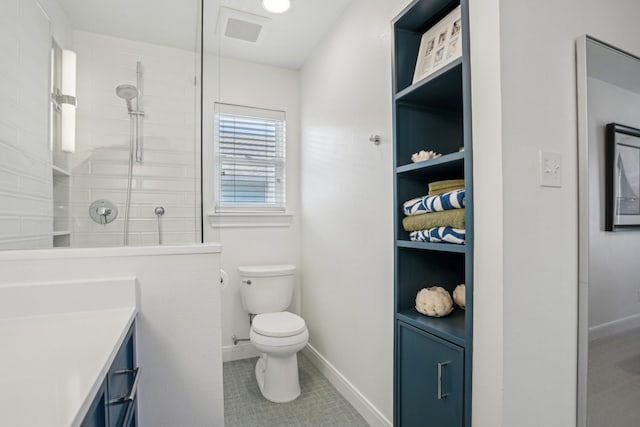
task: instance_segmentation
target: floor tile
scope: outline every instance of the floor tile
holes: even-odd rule
[[[292,402],[276,404],[266,400],[261,394],[255,379],[254,370],[257,358],[228,362],[224,363],[224,395],[225,427],[367,427],[368,425],[362,417],[311,363],[302,353],[298,353],[299,375],[302,395]]]
[[[588,427],[640,427],[640,329],[635,329],[630,331],[591,342],[589,346],[588,401]]]

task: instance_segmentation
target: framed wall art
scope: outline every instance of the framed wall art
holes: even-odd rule
[[[426,32],[422,36],[413,79],[414,84],[458,58],[462,56],[462,43],[461,38],[462,28],[461,7],[458,6],[444,18]]]
[[[606,125],[605,152],[605,231],[640,230],[640,129],[614,123]]]

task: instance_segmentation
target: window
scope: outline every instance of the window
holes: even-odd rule
[[[254,211],[284,211],[286,199],[285,172],[285,113],[281,111],[268,110],[225,104],[215,103],[215,144],[217,188],[215,196],[215,212]]]

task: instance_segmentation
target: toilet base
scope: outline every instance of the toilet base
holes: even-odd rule
[[[299,381],[297,358],[297,352],[283,357],[279,355],[275,356],[262,353],[256,364],[255,370],[256,378],[259,388],[263,396],[268,400],[275,403],[285,403],[295,400],[301,393]]]

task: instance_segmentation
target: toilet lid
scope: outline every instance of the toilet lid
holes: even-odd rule
[[[252,329],[257,333],[264,336],[277,337],[286,337],[296,335],[304,331],[306,327],[304,319],[290,312],[278,312],[274,313],[266,313],[255,316],[252,323]]]

